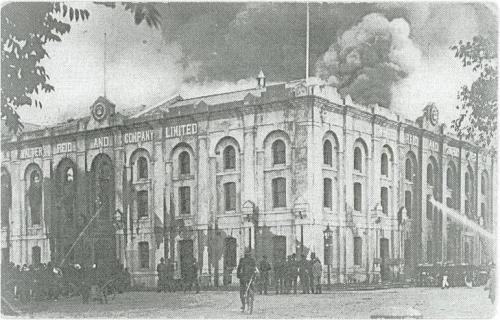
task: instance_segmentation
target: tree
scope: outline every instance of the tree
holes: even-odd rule
[[[49,41],[62,42],[61,36],[69,32],[71,28],[70,24],[62,21],[61,18],[68,17],[70,22],[89,19],[90,14],[87,10],[79,9],[60,3],[41,2],[29,3],[17,3],[8,4],[2,7],[1,20],[1,35],[2,45],[1,66],[2,70],[1,87],[1,117],[9,129],[16,133],[24,127],[16,110],[20,107],[25,106],[43,107],[40,101],[32,97],[42,91],[47,93],[56,89],[47,81],[51,79],[40,61],[48,55],[44,47]],[[158,28],[160,15],[153,4],[130,3],[124,2],[120,4],[134,16],[135,23],[139,24],[145,21],[150,26]],[[116,3],[101,3],[105,6],[115,8]]]
[[[465,43],[462,41],[450,48],[455,51],[455,56],[461,60],[464,67],[472,67],[472,71],[480,73],[478,77],[470,86],[464,85],[458,93],[457,97],[460,103],[456,108],[460,111],[460,115],[452,123],[452,127],[457,132],[458,136],[476,142],[484,147],[489,146],[495,141],[497,125],[497,87],[498,83],[497,72],[497,45],[494,40],[480,36],[475,36],[472,42]]]

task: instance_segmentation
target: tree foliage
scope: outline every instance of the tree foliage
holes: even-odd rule
[[[42,108],[42,103],[32,96],[41,92],[50,92],[56,89],[48,82],[50,78],[42,64],[42,60],[49,55],[45,48],[46,44],[51,41],[60,42],[63,35],[70,32],[71,26],[68,22],[64,22],[62,18],[69,19],[69,22],[75,22],[86,20],[90,17],[88,10],[78,9],[62,3],[44,2],[35,2],[29,3],[15,2],[2,6],[1,21],[1,35],[2,45],[1,66],[2,70],[1,81],[1,117],[9,128],[15,133],[23,128],[20,118],[16,110],[23,106],[31,106]],[[160,15],[153,4],[148,4],[121,2],[125,11],[130,11],[134,18],[135,23],[139,24],[145,21],[149,26],[158,28]],[[116,3],[100,3],[106,6],[116,8]]]
[[[460,112],[459,117],[452,122],[452,127],[460,137],[473,141],[483,146],[490,146],[495,141],[497,125],[497,87],[498,83],[497,72],[497,45],[495,41],[481,36],[475,36],[472,42],[465,43],[462,41],[450,48],[455,51],[455,56],[461,60],[464,67],[472,68],[473,71],[479,74],[478,78],[469,86],[466,85],[462,87],[457,96],[460,104],[456,107]]]

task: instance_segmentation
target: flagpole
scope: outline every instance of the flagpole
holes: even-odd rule
[[[309,75],[309,18],[310,20],[309,13],[309,2],[306,3],[307,8],[306,19],[306,77],[305,75],[306,82],[307,82]]]

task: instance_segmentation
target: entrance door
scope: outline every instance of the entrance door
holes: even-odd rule
[[[181,274],[182,278],[185,278],[185,274],[186,275],[191,262],[194,257],[193,254],[193,241],[191,240],[180,240],[179,243],[179,250],[180,260]]]
[[[37,265],[41,263],[41,248],[38,246],[34,246],[36,247],[32,247],[32,263],[33,265]]]
[[[226,285],[230,284],[232,279],[231,275],[233,271],[237,264],[236,257],[236,238],[232,237],[228,237],[224,239],[224,275],[223,284]]]
[[[390,273],[387,264],[389,257],[389,242],[387,238],[381,238],[380,241],[380,248],[381,268],[381,277],[382,281],[389,280],[389,277]]]
[[[273,239],[273,263],[276,263],[280,261],[285,261],[286,259],[286,237],[284,236],[274,236]]]

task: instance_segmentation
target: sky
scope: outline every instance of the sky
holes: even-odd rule
[[[104,93],[104,63],[106,66],[106,96],[121,110],[143,105],[150,106],[180,93],[184,97],[203,95],[252,87],[256,76],[262,68],[269,82],[296,80],[305,76],[305,19],[306,7],[304,3],[165,3],[157,5],[162,24],[160,29],[135,24],[131,15],[119,7],[114,9],[87,2],[73,2],[72,6],[89,10],[89,21],[71,22],[71,32],[62,37],[62,42],[50,43],[47,48],[50,57],[42,60],[56,91],[39,96],[44,106],[43,110],[32,108],[22,108],[18,110],[23,121],[40,124],[49,124],[88,114],[90,105]],[[413,120],[420,116],[427,102],[435,102],[440,112],[440,121],[449,124],[456,116],[457,92],[462,85],[469,84],[478,76],[469,69],[463,67],[449,47],[461,40],[466,41],[479,34],[497,40],[497,6],[492,3],[408,3],[385,2],[381,3],[310,3],[310,75],[318,77],[338,88],[341,94],[349,94],[357,103],[378,103]],[[104,31],[107,35],[104,46]]]

